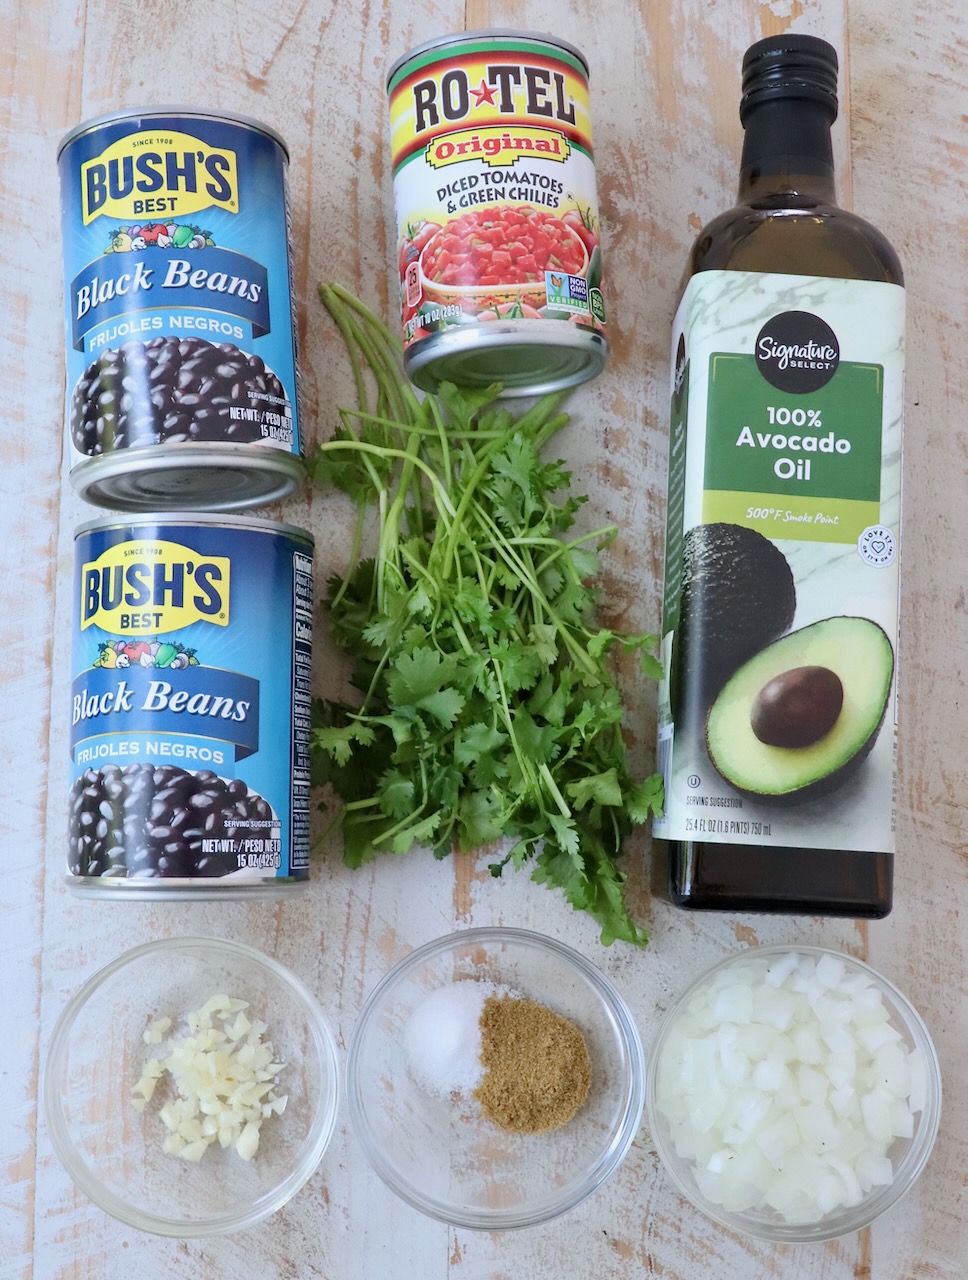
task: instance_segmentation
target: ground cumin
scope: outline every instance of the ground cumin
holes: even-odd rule
[[[474,1093],[487,1117],[503,1129],[524,1134],[534,1134],[558,1128],[568,1122],[584,1102],[590,1086],[591,1065],[583,1034],[572,1022],[535,1001],[506,995],[487,997],[481,1016],[483,1080]]]

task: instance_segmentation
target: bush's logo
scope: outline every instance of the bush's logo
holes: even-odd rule
[[[95,626],[116,636],[135,636],[176,631],[202,620],[221,627],[229,624],[230,561],[223,557],[201,557],[190,547],[163,540],[136,540],[115,545],[92,561],[82,564],[80,580],[80,630]]]
[[[102,153],[81,165],[82,218],[85,226],[101,215],[121,224],[156,220],[160,214],[167,220],[182,218],[213,207],[239,212],[236,152],[212,147],[191,135],[169,130],[156,130],[127,136],[109,145]]]
[[[756,338],[755,359],[760,372],[769,383],[780,390],[796,394],[812,392],[824,386],[833,378],[840,361],[839,343],[835,333],[828,324],[815,314],[803,311],[787,311],[772,317],[762,328]]]

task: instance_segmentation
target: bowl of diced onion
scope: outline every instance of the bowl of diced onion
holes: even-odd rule
[[[885,1212],[910,1189],[927,1163],[938,1131],[941,1103],[941,1077],[937,1054],[923,1020],[906,996],[869,965],[844,953],[817,947],[774,946],[749,949],[726,958],[698,978],[666,1015],[652,1050],[647,1079],[647,1108],[653,1140],[665,1168],[679,1191],[717,1223],[774,1243],[821,1241],[858,1231]]]
[[[130,950],[92,976],[73,996],[57,1019],[47,1051],[43,1085],[46,1119],[53,1148],[78,1187],[105,1211],[131,1227],[169,1237],[191,1238],[230,1232],[263,1219],[286,1203],[317,1170],[335,1127],[340,1077],[334,1038],[314,997],[298,978],[272,958],[247,945],[221,937],[181,937],[151,942]]]

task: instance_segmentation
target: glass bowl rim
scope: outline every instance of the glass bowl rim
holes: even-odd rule
[[[302,1188],[318,1167],[333,1135],[339,1106],[341,1081],[335,1039],[319,1002],[303,981],[277,960],[249,944],[228,938],[204,935],[182,935],[149,941],[127,950],[92,974],[73,994],[59,1014],[48,1042],[42,1080],[44,1109],[50,1140],[60,1161],[77,1186],[100,1208],[130,1227],[170,1238],[189,1239],[225,1234],[253,1224],[274,1213]],[[303,1158],[278,1184],[247,1207],[228,1210],[210,1217],[188,1221],[135,1208],[108,1188],[91,1171],[77,1151],[58,1100],[57,1079],[65,1062],[70,1033],[91,996],[126,967],[152,955],[175,950],[191,950],[242,957],[268,972],[274,980],[287,987],[305,1009],[306,1021],[324,1074],[331,1082],[329,1107],[318,1104],[310,1128],[310,1138]]]
[[[420,945],[392,966],[371,990],[360,1012],[350,1040],[345,1067],[345,1089],[351,1124],[374,1170],[391,1191],[416,1210],[445,1224],[476,1230],[510,1230],[538,1225],[568,1212],[597,1190],[622,1164],[640,1127],[645,1101],[646,1060],[639,1031],[627,1003],[613,981],[591,961],[566,943],[532,930],[502,926],[479,926],[452,932]],[[619,1121],[607,1145],[593,1165],[564,1189],[544,1196],[530,1208],[499,1209],[457,1208],[441,1198],[423,1194],[390,1166],[371,1133],[361,1095],[360,1057],[364,1036],[387,990],[426,960],[456,948],[490,943],[510,942],[535,951],[554,954],[584,977],[618,1029],[624,1057],[623,1105]]]
[[[924,1020],[907,995],[869,962],[837,948],[813,944],[781,943],[751,946],[729,954],[705,968],[671,1004],[659,1023],[649,1057],[646,1080],[646,1111],[651,1138],[664,1169],[677,1191],[705,1216],[725,1227],[771,1243],[817,1243],[849,1235],[869,1225],[903,1197],[918,1179],[932,1153],[939,1129],[942,1099],[942,1074],[936,1048]],[[718,972],[748,959],[792,954],[839,958],[871,978],[902,1019],[915,1044],[924,1052],[927,1084],[925,1104],[916,1133],[890,1185],[871,1190],[858,1205],[843,1207],[812,1224],[756,1222],[741,1211],[731,1212],[706,1200],[698,1189],[687,1181],[664,1135],[665,1118],[656,1117],[655,1084],[659,1058],[672,1025],[696,991]]]

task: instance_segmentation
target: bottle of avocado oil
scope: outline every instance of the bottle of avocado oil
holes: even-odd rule
[[[659,764],[666,783],[666,811],[654,828],[659,854],[668,851],[669,896],[681,907],[874,917],[888,914],[892,901],[904,306],[902,271],[894,249],[874,227],[836,205],[830,128],[837,115],[837,55],[824,40],[795,34],[758,41],[744,56],[740,116],[745,132],[737,206],[710,222],[692,247],[674,326],[662,652],[665,674],[659,696]]]

